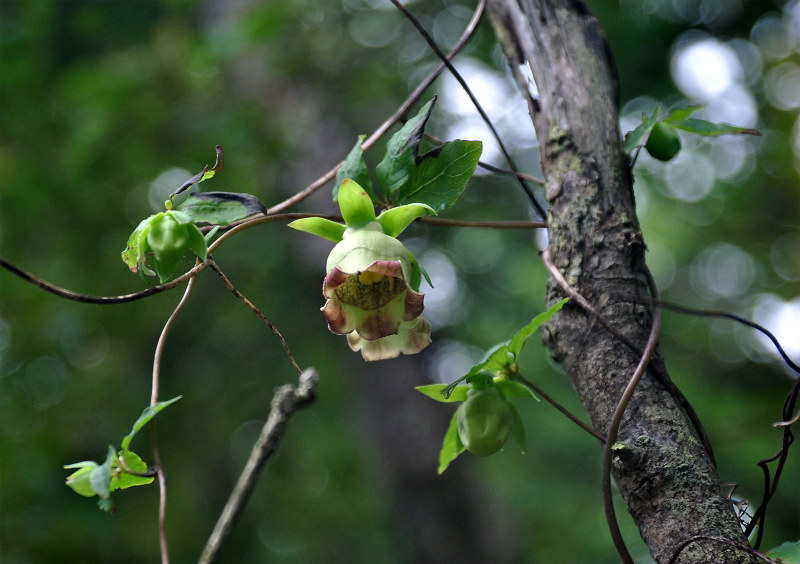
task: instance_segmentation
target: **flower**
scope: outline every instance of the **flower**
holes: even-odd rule
[[[421,316],[414,320],[401,322],[398,333],[370,341],[362,338],[355,330],[347,335],[348,344],[353,351],[361,351],[364,360],[370,361],[394,358],[402,354],[415,354],[426,348],[431,342],[431,326],[429,321]]]

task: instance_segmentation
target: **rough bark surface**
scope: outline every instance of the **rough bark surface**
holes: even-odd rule
[[[584,5],[575,0],[489,0],[489,15],[523,92],[528,93],[519,65],[530,65],[539,95],[527,99],[539,143],[543,170],[547,181],[545,196],[549,204],[550,257],[569,283],[598,307],[616,328],[644,349],[652,320],[648,308],[625,300],[623,296],[647,296],[643,241],[635,211],[630,170],[622,150],[618,122],[618,91],[613,62],[602,28]],[[616,448],[612,466],[616,484],[655,561],[667,562],[683,540],[696,535],[713,535],[747,543],[714,465],[675,399],[650,370],[638,387],[623,420],[618,440],[624,447]],[[545,329],[545,342],[556,360],[563,363],[595,428],[605,435],[622,392],[640,359],[598,324],[592,322],[578,306],[570,303]],[[692,544],[681,553],[678,563],[717,563],[752,562],[748,555],[715,542],[703,541]],[[551,278],[546,296],[550,305],[564,295]]]

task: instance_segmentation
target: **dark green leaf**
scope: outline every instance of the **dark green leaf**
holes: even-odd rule
[[[267,212],[266,206],[256,197],[250,194],[223,192],[197,192],[189,195],[176,209],[188,214],[194,223],[205,223],[213,225],[226,225],[253,215]]]
[[[700,105],[694,105],[683,108],[678,108],[672,109],[668,115],[661,120],[668,123],[673,123],[677,121],[687,120],[691,115],[703,107]]]
[[[442,474],[454,459],[465,450],[465,448],[458,434],[457,423],[457,411],[453,416],[444,438],[439,460],[438,474]]]
[[[342,166],[337,172],[335,186],[333,192],[333,198],[334,202],[338,202],[338,192],[342,182],[346,179],[351,179],[358,183],[367,193],[376,205],[379,201],[374,192],[369,174],[363,156],[362,144],[365,136],[361,135],[353,148],[347,156]]]
[[[420,140],[423,134],[424,128],[433,108],[436,97],[423,106],[415,118],[410,120],[396,133],[389,140],[384,158],[376,167],[376,175],[383,189],[384,196],[393,200],[395,195],[414,181],[418,146]]]
[[[412,198],[414,202],[427,204],[438,213],[453,205],[466,186],[476,167],[482,151],[482,142],[476,141],[453,140],[422,156],[419,161],[414,182],[399,193],[396,201],[400,202],[408,198]]]

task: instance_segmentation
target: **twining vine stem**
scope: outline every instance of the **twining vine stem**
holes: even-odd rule
[[[169,556],[166,527],[166,514],[167,492],[166,476],[161,462],[156,433],[155,418],[150,423],[153,458],[156,469],[159,488],[159,500],[158,521],[160,554],[162,564],[169,564]],[[150,405],[153,406],[158,403],[161,361],[166,339],[177,317],[185,305],[194,287],[196,278],[194,275],[189,281],[182,297],[163,327],[156,346],[153,364]]]

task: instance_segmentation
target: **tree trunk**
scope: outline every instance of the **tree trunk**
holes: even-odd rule
[[[622,151],[618,121],[618,87],[612,57],[601,27],[585,6],[577,0],[489,0],[489,13],[499,39],[528,103],[539,143],[549,209],[549,252],[553,262],[569,283],[598,308],[616,329],[644,349],[653,319],[648,308],[626,300],[624,296],[648,296],[644,254],[645,247],[636,216],[629,163]],[[711,458],[670,391],[653,370],[655,359],[637,389],[622,421],[612,463],[615,482],[655,561],[668,562],[682,541],[696,535],[710,535],[747,543]],[[556,360],[563,363],[595,428],[605,435],[622,393],[641,359],[572,302],[545,329],[545,342]],[[704,539],[685,548],[677,562],[716,563],[751,562],[750,555],[722,544]],[[519,66],[529,64],[539,95],[531,97]],[[546,292],[550,305],[565,295],[551,277]]]

